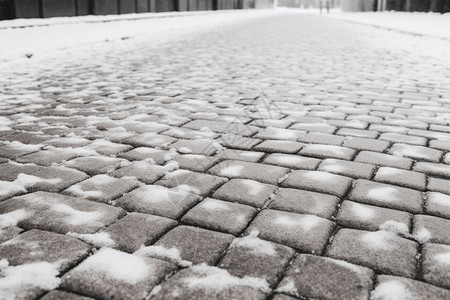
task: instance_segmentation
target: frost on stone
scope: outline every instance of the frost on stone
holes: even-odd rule
[[[79,266],[74,269],[75,272],[80,272],[88,274],[99,274],[99,276],[105,276],[112,279],[125,282],[131,284],[136,284],[146,279],[152,272],[151,268],[143,257],[129,254],[109,248],[101,248],[98,252],[84,260]]]
[[[5,141],[1,142],[5,144],[10,147],[9,148],[22,151],[38,151],[44,146],[40,144],[34,145],[36,144],[24,144],[18,141],[11,141],[13,142]]]
[[[27,192],[26,188],[22,185],[14,182],[2,181],[0,181],[0,200],[4,198],[10,197],[18,194]]]
[[[116,245],[115,241],[111,238],[109,233],[105,232],[101,232],[90,234],[82,234],[71,232],[69,232],[66,234],[77,238],[88,243],[93,245],[98,248],[103,247],[115,247]]]
[[[29,213],[24,209],[20,209],[18,210],[17,210],[6,213],[0,215],[0,229],[12,226],[16,226],[20,221],[28,217]]]
[[[192,266],[192,262],[182,259],[180,252],[177,248],[166,248],[162,246],[154,245],[156,246],[150,246],[146,247],[142,246],[133,254],[136,255],[146,257],[151,257],[169,261],[181,267],[188,267]]]
[[[371,188],[367,193],[367,197],[374,198],[381,201],[388,202],[398,201],[400,200],[397,195],[398,195],[398,190],[393,187],[378,187],[376,188]]]
[[[78,210],[66,204],[54,204],[49,207],[49,209],[54,211],[65,215],[64,220],[66,223],[77,226],[80,225],[87,225],[92,224],[104,226],[99,220],[102,216],[102,213],[97,211],[84,211]]]
[[[196,194],[197,195],[201,194],[201,190],[199,188],[186,184],[179,184],[173,189],[175,189],[177,193],[184,194],[188,194],[188,193],[192,194]]]
[[[207,199],[209,200],[205,200],[199,205],[203,208],[207,210],[216,211],[228,211],[230,208],[230,206],[225,203],[224,203],[221,201],[214,200],[212,199]]]
[[[249,235],[241,238],[234,239],[230,247],[238,247],[245,248],[251,251],[255,255],[263,255],[272,256],[276,255],[276,251],[274,245],[267,241],[258,238],[259,233],[257,230],[253,230]]]
[[[200,289],[213,290],[218,292],[238,286],[244,286],[254,288],[266,293],[270,292],[270,287],[266,280],[259,278],[245,276],[247,277],[240,278],[233,276],[225,270],[215,267],[207,266],[205,263],[192,267],[192,271],[195,275],[187,278],[183,278],[183,283],[187,285],[188,288],[195,289]]]
[[[425,228],[420,228],[412,237],[418,242],[421,244],[424,244],[428,242],[432,237],[432,235],[430,231]]]
[[[443,252],[445,253],[440,253],[436,254],[433,258],[435,260],[439,263],[447,265],[450,265],[450,252]]]
[[[290,278],[286,280],[283,285],[279,286],[276,290],[277,292],[289,294],[297,296],[301,296],[300,295],[296,287],[295,288],[295,283],[292,278]]]
[[[224,168],[219,171],[219,175],[224,176],[228,176],[232,177],[236,176],[240,176],[242,171],[244,167],[241,165],[232,165]]]
[[[412,299],[410,292],[406,286],[401,282],[397,280],[390,280],[392,281],[383,282],[378,285],[371,295],[371,300],[389,300],[408,299]]]
[[[311,215],[302,215],[299,217],[289,216],[283,215],[285,216],[279,216],[277,217],[273,220],[274,224],[278,224],[287,227],[301,229],[304,231],[309,231],[316,227],[319,223],[321,219],[319,217]]]
[[[379,226],[379,229],[382,230],[393,233],[401,235],[406,237],[409,236],[409,229],[407,225],[403,223],[394,221],[395,220],[390,220],[385,222]]]
[[[385,231],[378,231],[376,232],[369,232],[364,234],[361,239],[365,246],[369,248],[373,248],[383,250],[391,250],[394,248],[392,244],[392,240],[395,236],[393,233]]]
[[[51,290],[57,288],[60,283],[60,278],[56,277],[59,275],[58,264],[54,264],[46,262],[38,262],[16,266],[8,266],[2,259],[0,271],[0,299],[14,299],[22,294],[27,290],[36,288],[46,290]]]
[[[241,183],[246,186],[246,191],[249,195],[256,196],[261,193],[264,189],[264,187],[265,185],[259,182],[251,180],[242,180]]]
[[[361,268],[355,265],[342,260],[333,260],[333,264],[334,263],[340,266],[350,270],[356,273],[361,273]]]
[[[355,204],[350,206],[350,209],[359,217],[360,217],[365,220],[370,220],[375,216],[376,212],[374,209],[367,206],[364,206],[360,204],[355,203]]]

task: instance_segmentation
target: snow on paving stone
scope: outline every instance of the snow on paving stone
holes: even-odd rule
[[[256,229],[248,235],[241,238],[235,239],[229,247],[240,247],[250,249],[252,254],[261,255],[277,255],[273,244],[258,238],[259,233]]]
[[[0,228],[5,228],[13,226],[15,226],[22,220],[28,217],[29,213],[25,210],[27,209],[19,209],[17,210],[6,213],[1,214],[0,217]]]
[[[143,246],[136,251],[134,255],[146,257],[152,257],[170,261],[181,267],[188,267],[192,266],[192,262],[185,260],[181,258],[180,252],[177,248],[171,247],[173,248],[166,248],[163,246],[157,245],[152,246],[143,247]]]
[[[81,240],[93,245],[98,248],[103,247],[113,247],[116,245],[115,241],[111,239],[110,235],[106,232],[101,232],[90,234],[81,234],[70,232],[68,232],[67,235],[75,237]]]

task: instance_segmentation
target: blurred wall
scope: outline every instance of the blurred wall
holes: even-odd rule
[[[375,0],[342,0],[341,3],[341,7],[343,11],[352,12],[356,12],[373,11],[375,6]]]

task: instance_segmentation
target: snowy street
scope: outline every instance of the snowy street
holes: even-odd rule
[[[80,300],[99,299],[266,300],[325,299],[333,300],[450,299],[450,40],[442,31],[430,36],[432,26],[420,33],[390,24],[393,30],[382,29],[376,14],[362,23],[357,15],[330,16],[291,10],[251,10],[214,12],[156,18],[104,22],[99,16],[80,22],[66,22],[67,17],[34,27],[22,19],[0,23],[0,299]]]

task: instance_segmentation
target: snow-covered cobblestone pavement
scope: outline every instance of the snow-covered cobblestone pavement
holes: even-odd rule
[[[53,52],[43,56],[9,61],[0,64],[0,270],[0,299],[264,299],[281,300],[304,299],[450,299],[450,59],[439,55],[449,50],[448,41],[393,32],[317,16],[265,11],[258,17],[244,18],[223,20],[180,34],[180,26],[162,28],[164,35],[150,35]]]

